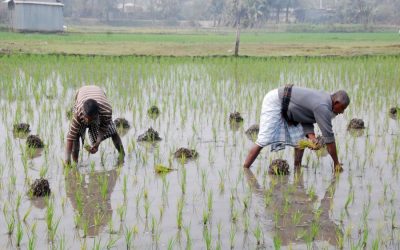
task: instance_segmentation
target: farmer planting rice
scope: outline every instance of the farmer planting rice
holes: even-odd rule
[[[293,87],[293,85],[287,85],[287,86],[275,89],[266,94],[263,100],[258,137],[254,145],[250,150],[244,164],[244,168],[249,168],[259,154],[262,148],[271,144],[271,151],[276,151],[284,149],[286,145],[295,147],[294,164],[295,167],[300,167],[304,151],[304,148],[298,147],[300,141],[307,137],[310,145],[317,144],[314,128],[314,123],[317,123],[321,131],[329,153],[331,155],[334,165],[334,171],[339,172],[343,170],[341,164],[338,159],[334,135],[331,121],[337,114],[342,114],[349,104],[350,100],[348,95],[345,91],[340,90],[332,94],[322,91],[299,87]]]
[[[122,160],[125,154],[121,140],[114,123],[112,120],[112,109],[103,90],[97,86],[92,85],[90,86],[82,86],[77,92],[75,96],[75,103],[73,112],[73,116],[67,136],[65,159],[65,164],[70,164],[71,160],[71,153],[74,162],[78,162],[80,143],[79,139],[80,137],[83,145],[87,127],[89,130],[89,137],[92,144],[87,149],[91,154],[95,154],[98,150],[100,143],[107,138],[111,137],[115,146]]]

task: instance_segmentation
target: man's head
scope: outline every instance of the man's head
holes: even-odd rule
[[[99,113],[99,106],[96,100],[92,99],[89,99],[85,101],[83,105],[84,117],[86,123],[89,123],[96,119]]]
[[[342,114],[346,108],[347,108],[350,102],[350,99],[346,91],[342,90],[340,90],[332,94],[331,98],[332,100],[332,109],[333,113],[338,114]]]

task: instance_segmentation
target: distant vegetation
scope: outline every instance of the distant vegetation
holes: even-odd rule
[[[368,30],[368,26],[379,25],[400,25],[400,2],[393,0],[336,0],[332,1],[324,0],[116,0],[93,0],[89,1],[73,0],[61,0],[65,5],[65,16],[75,19],[84,18],[91,18],[114,24],[140,24],[140,20],[155,23],[163,20],[163,24],[176,25],[182,24],[195,26],[204,25],[204,21],[210,26],[234,26],[241,19],[241,26],[247,28],[259,28],[268,23],[297,23],[320,24],[360,24],[363,29]]]

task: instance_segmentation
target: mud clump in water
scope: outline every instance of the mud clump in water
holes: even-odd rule
[[[151,127],[143,134],[138,136],[138,141],[143,141],[150,142],[159,141],[163,139],[161,137],[160,139],[158,132],[156,131]]]
[[[259,125],[257,124],[255,124],[251,126],[245,131],[245,133],[250,140],[255,141],[258,135],[259,131]]]
[[[48,180],[42,178],[40,179],[36,179],[34,183],[31,185],[29,193],[34,197],[42,197],[50,195],[51,192]]]
[[[391,107],[389,111],[391,115],[397,115],[398,111],[399,108],[395,107],[392,107],[392,109]]]
[[[21,123],[17,124],[14,124],[13,127],[13,132],[16,133],[25,133],[25,134],[30,132],[30,125],[26,123]]]
[[[354,129],[365,129],[364,121],[361,119],[353,118],[348,125],[347,129],[349,130]]]
[[[391,109],[390,107],[389,114],[391,118],[395,118],[400,117],[400,108],[398,107],[392,107]]]
[[[289,165],[287,161],[282,159],[276,159],[274,160],[273,160],[269,167],[269,169],[268,173],[274,175],[288,175],[289,173]]]
[[[129,129],[130,127],[130,125],[128,121],[124,118],[118,118],[114,120],[114,122],[115,126],[119,129]]]
[[[153,118],[157,118],[159,116],[160,112],[159,108],[156,106],[154,105],[150,107],[147,112],[150,117]]]
[[[181,147],[183,148],[179,148],[174,154],[174,157],[177,158],[183,158],[188,159],[197,158],[198,156],[198,152],[195,150],[190,149]]]
[[[31,148],[43,148],[44,146],[43,141],[38,137],[40,136],[34,135],[29,135],[26,141],[27,146]]]
[[[231,113],[229,117],[229,121],[232,123],[238,123],[243,122],[243,119],[240,113],[238,112],[235,112]]]

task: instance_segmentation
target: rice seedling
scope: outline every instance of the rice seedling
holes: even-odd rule
[[[257,245],[261,245],[261,243],[263,235],[262,234],[262,230],[260,224],[258,224],[256,228],[253,230],[253,234],[256,239]]]
[[[209,190],[207,198],[207,202],[208,212],[211,213],[212,213],[213,207],[213,194],[212,190]]]
[[[168,245],[167,249],[170,250],[174,249],[174,245],[175,243],[174,238],[172,238],[168,240]]]
[[[23,229],[21,223],[22,222],[18,222],[16,234],[16,241],[17,247],[20,247],[23,236],[23,232],[24,234]]]
[[[232,249],[234,248],[236,239],[236,230],[234,226],[231,226],[230,233],[229,232],[230,248]]]
[[[29,210],[28,208],[24,215],[22,221],[25,222],[26,222],[28,217],[30,214],[32,210],[32,207],[29,207]]]
[[[117,212],[119,216],[121,222],[125,219],[126,215],[126,207],[125,205],[121,205],[117,208]]]
[[[180,198],[177,203],[177,219],[176,217],[177,225],[178,229],[181,229],[183,225],[183,214],[184,200],[181,198]]]
[[[192,247],[192,239],[190,233],[190,225],[185,227],[184,226],[184,230],[186,238],[186,245],[185,249],[191,249]]]
[[[8,235],[12,235],[14,231],[15,227],[15,217],[13,212],[12,211],[10,217],[6,216],[6,215],[4,216],[7,226],[7,233]]]
[[[397,68],[397,56],[339,57],[313,58],[309,57],[277,58],[205,58],[76,56],[11,54],[0,57],[0,127],[4,135],[0,142],[0,197],[4,215],[0,220],[16,242],[19,225],[37,223],[40,235],[48,234],[49,241],[26,232],[21,239],[21,247],[38,248],[61,247],[64,243],[58,231],[62,228],[66,239],[84,235],[82,240],[66,242],[66,248],[87,248],[100,249],[109,246],[130,248],[135,235],[141,238],[139,248],[181,248],[194,249],[210,247],[220,249],[238,246],[257,247],[257,235],[261,234],[261,245],[273,242],[274,248],[304,248],[308,246],[347,248],[389,248],[397,244],[398,213],[399,201],[397,197],[399,170],[400,141],[397,137],[399,122],[388,115],[389,107],[398,105],[400,89],[396,84],[400,80]],[[330,158],[306,149],[303,161],[308,167],[285,178],[271,178],[265,165],[275,157],[293,161],[292,148],[275,154],[266,151],[266,157],[259,157],[252,168],[261,185],[248,189],[244,172],[240,167],[252,142],[247,137],[242,127],[233,131],[226,120],[232,110],[241,110],[246,125],[258,123],[264,93],[291,81],[297,86],[314,88],[331,92],[343,88],[350,94],[351,104],[343,115],[338,115],[334,121],[335,138],[340,160],[343,164],[344,172],[332,180],[336,184],[327,186],[330,175]],[[80,150],[79,163],[64,167],[59,164],[64,151],[68,128],[64,106],[71,107],[76,89],[84,84],[96,84],[104,88],[113,107],[113,115],[128,118],[132,129],[120,136],[127,153],[123,166],[113,169],[118,157],[110,139],[103,141],[100,152],[88,156],[85,150]],[[14,137],[8,125],[28,120],[33,132],[41,135],[48,144],[38,156],[25,149],[25,139]],[[40,210],[40,200],[30,197],[26,200],[22,197],[35,175],[49,178],[54,192],[49,201],[50,205]],[[167,167],[173,166],[171,152],[182,145],[187,145],[199,151],[199,158],[193,161],[176,160],[180,168],[168,175],[154,175],[154,166],[161,162],[168,162]],[[143,144],[136,141],[138,133],[150,126],[159,131],[163,141],[153,144]],[[363,118],[367,127],[362,135],[351,135],[347,130],[347,122],[354,117]],[[147,116],[147,109],[155,103],[162,111],[156,119]],[[212,243],[196,238],[196,232],[202,232],[206,227]],[[330,225],[335,238],[327,240],[326,225]],[[112,233],[111,241],[100,245],[100,238]],[[283,235],[276,232],[290,228],[298,233]],[[73,230],[67,216],[74,216],[74,225],[80,230]],[[72,182],[66,177],[77,169]],[[184,230],[185,242],[181,242],[179,232]],[[45,220],[36,219],[41,210]],[[222,230],[230,222],[231,230]],[[125,242],[111,242],[122,237]],[[133,222],[135,226],[127,226],[128,221]],[[99,203],[95,210],[91,203]],[[340,225],[330,224],[337,220]],[[107,173],[97,175],[99,170]],[[170,230],[176,224],[177,230]],[[248,236],[249,229],[254,236]]]
[[[119,239],[120,238],[116,237],[110,236],[106,246],[106,249],[111,249],[115,247],[116,243]]]
[[[209,221],[210,213],[210,211],[204,210],[203,211],[203,218],[202,222],[203,220],[203,225],[206,226]]]
[[[206,249],[209,250],[212,248],[211,242],[212,244],[212,237],[211,232],[206,226],[203,232],[203,236],[205,243]]]

